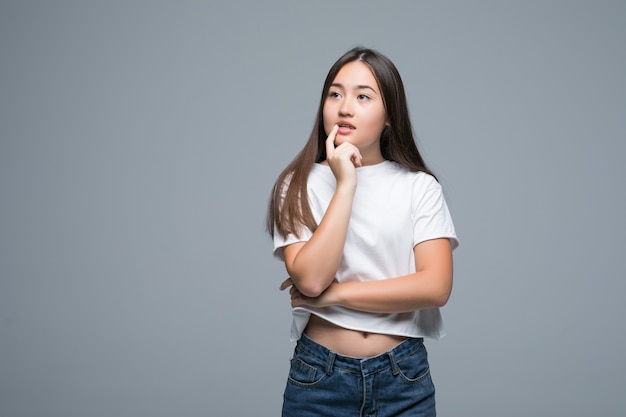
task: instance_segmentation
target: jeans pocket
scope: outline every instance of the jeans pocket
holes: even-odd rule
[[[426,351],[423,345],[412,354],[396,362],[400,377],[407,383],[419,383],[429,378],[430,376],[430,371]]]
[[[325,364],[318,361],[305,355],[297,354],[291,360],[291,364],[288,376],[289,382],[301,386],[312,386],[322,381],[327,376],[325,372]]]

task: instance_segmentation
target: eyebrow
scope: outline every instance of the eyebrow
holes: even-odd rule
[[[370,86],[368,85],[358,85],[353,89],[357,90],[362,89],[368,89],[376,93],[376,90]],[[338,87],[344,89],[346,88],[340,83],[334,83],[330,85],[332,86],[330,87]]]

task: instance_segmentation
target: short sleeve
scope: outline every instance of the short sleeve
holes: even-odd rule
[[[283,251],[284,247],[294,243],[308,241],[312,236],[312,232],[306,226],[302,226],[298,236],[292,233],[286,236],[282,236],[278,231],[275,223],[274,228],[274,239],[273,237],[274,248],[273,253],[275,257],[284,262],[284,256]],[[287,189],[290,183],[291,175],[286,177],[286,178],[280,190],[281,197],[280,203],[281,207],[286,196]]]
[[[285,237],[281,236],[279,233],[275,233],[273,241],[274,243],[274,249],[273,253],[275,257],[284,262],[284,255],[283,251],[284,247],[294,243],[308,241],[312,236],[312,232],[307,227],[302,227],[299,237],[294,234],[289,234]]]
[[[414,186],[413,193],[414,202],[413,217],[413,242],[414,246],[425,241],[440,238],[449,238],[452,249],[457,247],[459,243],[451,216],[445,200],[441,185],[430,175],[422,173],[421,177]]]

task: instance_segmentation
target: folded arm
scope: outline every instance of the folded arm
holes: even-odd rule
[[[361,155],[356,147],[346,142],[335,148],[334,141],[338,126],[334,126],[326,141],[327,161],[336,179],[336,188],[328,207],[318,227],[308,241],[291,244],[283,249],[286,268],[292,284],[302,294],[309,297],[317,297],[328,288],[335,279],[343,253],[357,182],[356,167],[361,165]]]
[[[352,201],[354,192],[349,189],[338,188],[335,193],[324,216],[318,227],[308,241],[295,243],[284,248],[285,266],[293,284],[304,295],[311,297],[318,297],[334,280],[341,260],[352,206]]]
[[[292,306],[296,307],[304,305],[321,307],[333,305],[338,305],[362,311],[384,313],[391,313],[413,311],[445,305],[451,293],[453,272],[452,252],[449,239],[442,238],[422,242],[414,247],[416,272],[408,275],[376,281],[340,283],[330,281],[330,285],[318,296],[309,296],[301,291],[292,278],[287,279],[280,288],[284,289],[291,286]]]

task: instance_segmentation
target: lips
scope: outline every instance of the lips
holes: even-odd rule
[[[343,120],[336,123],[339,126],[337,127],[343,128],[356,129],[355,126],[348,122]]]
[[[350,123],[346,121],[339,121],[337,124],[339,128],[338,131],[339,134],[347,134],[351,132],[356,129],[356,127]]]

